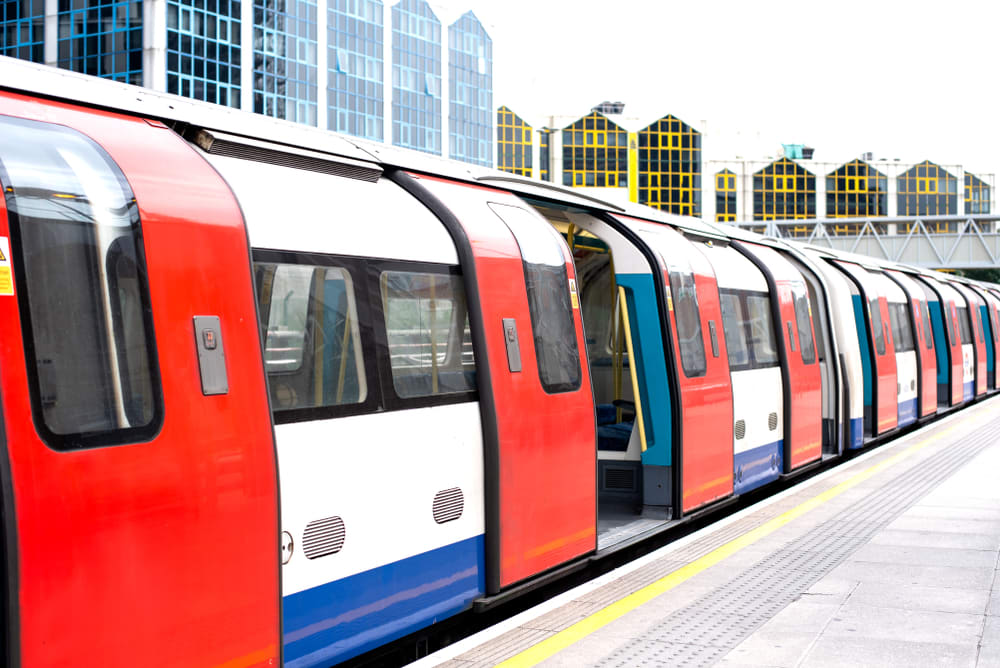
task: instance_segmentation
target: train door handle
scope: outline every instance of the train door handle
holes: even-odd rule
[[[522,371],[521,359],[517,334],[516,319],[512,318],[503,318],[502,321],[504,332],[504,338],[507,354],[509,371],[513,373]]]
[[[720,355],[715,322],[714,320],[709,320],[708,323],[710,334],[712,350],[714,357],[719,357]]]
[[[795,339],[793,334],[793,330],[791,320],[786,322],[788,333],[789,342],[790,350],[794,353],[796,350],[795,343]]]

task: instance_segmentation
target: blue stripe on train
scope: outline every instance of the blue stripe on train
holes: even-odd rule
[[[734,493],[744,493],[777,479],[782,469],[783,440],[779,440],[773,443],[757,447],[743,452],[734,452]]]
[[[964,382],[963,391],[963,401],[968,401],[972,399],[974,395],[974,381]]]
[[[470,607],[472,601],[484,592],[484,536],[475,537],[284,597],[283,608],[285,661],[287,666],[327,666],[345,660],[448,617]]]
[[[901,427],[914,422],[917,418],[917,399],[915,398],[908,400],[904,400],[898,403],[898,426]]]
[[[848,444],[848,449],[858,449],[864,446],[863,418],[850,418],[850,441]]]

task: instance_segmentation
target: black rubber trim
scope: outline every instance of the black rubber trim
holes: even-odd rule
[[[478,274],[471,243],[461,223],[447,206],[407,172],[396,168],[386,170],[386,177],[411,195],[431,211],[442,223],[454,242],[461,266],[473,343],[477,358],[477,381],[483,438],[484,460],[485,533],[486,594],[491,595],[500,591],[500,546],[499,445],[498,422],[489,361],[487,351],[486,325],[478,287]]]
[[[14,668],[20,665],[19,560],[16,519],[16,511],[13,488],[13,481],[7,442],[4,412],[0,409],[0,522],[3,534],[0,544],[0,568],[3,568],[0,590],[0,632],[4,648],[0,653],[0,666]]]
[[[628,225],[609,213],[603,213],[599,218],[622,236],[640,251],[650,265],[659,312],[665,359],[667,360],[668,380],[672,397],[671,406],[671,418],[674,429],[673,438],[672,469],[672,502],[674,519],[681,519],[683,512],[683,491],[682,487],[683,455],[683,422],[682,397],[678,377],[680,372],[673,345],[664,279],[665,267],[661,267],[654,253]]]
[[[481,597],[473,601],[473,612],[481,613],[518,598],[529,592],[561,579],[566,576],[584,569],[590,564],[590,558],[582,557],[565,565],[557,567],[546,573],[534,576],[530,579],[520,584],[515,585],[497,594]]]
[[[768,286],[770,306],[775,327],[776,341],[780,338],[780,345],[777,345],[783,385],[782,389],[784,410],[783,421],[783,449],[782,476],[791,473],[792,434],[791,424],[792,418],[792,405],[790,372],[787,347],[793,345],[794,339],[785,343],[785,328],[781,315],[779,294],[774,276],[766,264],[747,248],[746,242],[733,240],[732,245],[764,274]]]

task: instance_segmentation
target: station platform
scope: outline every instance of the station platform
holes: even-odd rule
[[[1000,401],[996,396],[911,433],[575,589],[410,665],[461,668],[489,666],[790,666],[935,666],[1000,667]]]

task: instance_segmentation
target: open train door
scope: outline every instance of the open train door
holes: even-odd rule
[[[953,286],[966,301],[966,310],[960,317],[966,318],[974,353],[974,396],[981,396],[987,392],[987,372],[989,359],[987,353],[986,337],[984,332],[981,311],[984,306],[983,300],[978,293],[966,286],[955,282]]]
[[[672,228],[622,216],[616,216],[636,232],[661,259],[675,357],[673,364],[679,384],[682,422],[679,456],[680,465],[681,511],[685,513],[733,494],[734,473],[732,389],[722,321],[719,293],[714,271],[706,257],[694,249],[693,242]]]
[[[485,456],[487,594],[494,594],[533,575],[561,566],[596,549],[596,468],[597,454],[595,415],[581,319],[572,258],[561,236],[531,207],[506,191],[396,171],[390,177],[430,208],[446,226],[455,241],[463,268],[473,340],[476,349]]]
[[[888,303],[880,288],[878,281],[866,269],[854,263],[837,260],[835,264],[845,272],[854,282],[860,292],[860,311],[864,316],[864,320],[867,325],[867,333],[859,332],[859,335],[866,335],[874,363],[872,387],[873,391],[872,408],[873,412],[872,437],[895,428],[898,423],[897,380],[895,354],[889,324]],[[855,304],[857,316],[859,305]]]
[[[734,246],[750,259],[764,274],[771,290],[776,339],[782,342],[778,347],[782,366],[785,397],[784,426],[785,439],[784,472],[789,473],[822,457],[822,377],[818,362],[813,325],[813,315],[804,278],[792,264],[773,249],[751,243],[735,242]]]
[[[928,276],[921,275],[920,279],[923,284],[927,285],[930,292],[928,297],[930,315],[935,336],[935,344],[938,355],[938,397],[939,405],[957,406],[964,401],[964,369],[965,363],[957,316],[957,302],[959,295],[948,285]]]

